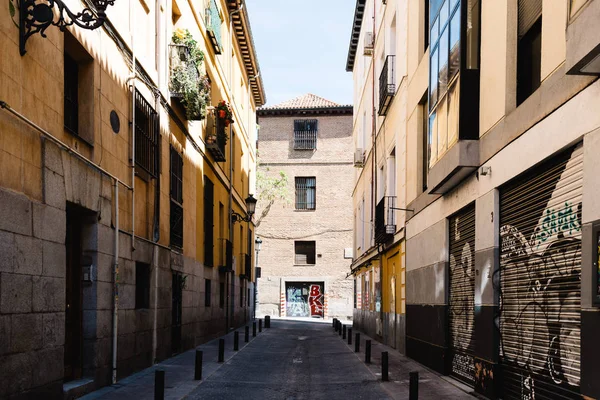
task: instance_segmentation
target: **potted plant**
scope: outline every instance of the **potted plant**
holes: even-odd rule
[[[204,54],[196,41],[188,30],[178,29],[173,33],[171,48],[171,60],[170,91],[172,96],[179,98],[182,105],[185,108],[187,120],[200,120],[206,118],[206,107],[210,98],[210,82],[208,76],[200,73],[201,68],[204,60]]]

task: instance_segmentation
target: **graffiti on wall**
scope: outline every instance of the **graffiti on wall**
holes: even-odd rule
[[[295,282],[288,282],[286,285],[286,315],[290,317],[324,317],[324,304],[323,283]]]
[[[323,295],[321,289],[321,285],[316,284],[312,284],[310,287],[309,303],[310,309],[310,317],[324,317],[323,302]]]
[[[495,321],[500,334],[500,350],[505,378],[505,398],[535,399],[540,398],[578,398],[580,378],[580,313],[581,281],[581,194],[573,186],[571,164],[575,156],[571,155],[570,160],[564,164],[552,182],[543,182],[549,189],[530,202],[535,205],[526,212],[506,212],[500,228],[501,253],[500,268],[493,280],[500,297],[499,314]],[[567,196],[573,197],[568,201],[562,200]]]
[[[474,328],[474,254],[475,240],[474,229],[475,221],[473,208],[463,210],[463,215],[452,218],[453,225],[450,237],[451,241],[450,250],[450,296],[449,300],[450,322],[450,333],[452,350],[451,369],[453,375],[473,386],[475,377],[474,350],[473,332]]]

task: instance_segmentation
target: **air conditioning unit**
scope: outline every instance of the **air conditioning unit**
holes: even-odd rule
[[[373,55],[374,43],[374,36],[372,32],[366,32],[364,40],[364,53],[362,53],[366,56],[371,56]]]
[[[358,148],[355,150],[354,157],[354,166],[360,168],[364,167],[364,151],[362,148]]]

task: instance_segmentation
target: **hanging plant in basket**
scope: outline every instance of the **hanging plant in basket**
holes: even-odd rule
[[[232,112],[230,107],[225,100],[221,100],[215,108],[215,115],[217,119],[221,119],[225,121],[225,126],[229,126],[229,124],[234,123],[233,116]]]
[[[179,98],[182,105],[185,108],[187,120],[200,120],[206,118],[206,107],[210,99],[210,82],[207,75],[200,73],[204,58],[204,54],[188,30],[178,29],[174,33],[172,39],[172,43],[170,47],[171,69],[169,90],[172,96]]]

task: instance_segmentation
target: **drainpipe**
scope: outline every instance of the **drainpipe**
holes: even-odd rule
[[[113,282],[113,320],[112,322],[113,326],[112,349],[112,384],[117,383],[117,345],[118,323],[118,282],[119,264],[118,262],[119,252],[119,196],[118,189],[119,183],[116,178],[114,181],[114,197],[115,211],[114,230],[115,228],[114,243]]]
[[[130,21],[132,57],[132,76],[127,81],[131,80],[132,93],[131,114],[131,133],[132,131],[131,140],[131,186],[132,190],[131,209],[131,219],[132,223],[131,230],[132,233],[131,238],[131,247],[133,251],[135,248],[135,113],[136,105],[135,101],[136,79],[136,59],[134,35],[135,31],[135,18],[133,15],[133,2],[130,2]]]
[[[232,246],[232,252],[233,254],[234,237],[232,216],[233,196],[233,152],[234,134],[232,126],[230,124],[230,130],[229,169],[229,188],[228,211],[229,239]],[[230,310],[231,327],[233,327],[235,319],[235,303],[234,299],[235,289],[235,269],[230,272],[230,283],[227,298],[229,303],[228,306],[228,310]],[[233,50],[233,38],[232,17],[234,14],[242,11],[244,4],[242,1],[240,7],[229,13],[229,33],[231,50]],[[230,77],[228,86],[229,90],[229,96],[230,100],[233,99],[233,94],[232,90],[233,84],[233,62],[230,61],[229,73]],[[229,318],[226,318],[226,332],[229,332],[230,323]]]

